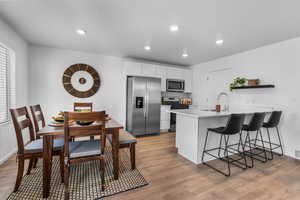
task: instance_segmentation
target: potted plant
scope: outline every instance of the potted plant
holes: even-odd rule
[[[234,90],[232,89],[236,87],[244,86],[246,82],[246,78],[237,77],[237,79],[236,77],[232,83],[230,83],[230,91]]]

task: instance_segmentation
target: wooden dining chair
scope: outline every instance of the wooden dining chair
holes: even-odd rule
[[[15,129],[18,147],[17,156],[18,165],[18,169],[16,181],[14,189],[15,193],[17,191],[21,183],[24,171],[24,166],[25,160],[29,160],[28,170],[27,171],[27,175],[29,175],[36,159],[43,157],[43,139],[36,139],[33,127],[28,111],[26,107],[22,107],[15,109],[10,109],[10,111],[13,123]],[[57,140],[53,142],[54,150],[54,155],[60,155],[60,169],[62,181],[63,183],[63,175],[64,177],[63,168],[63,150],[64,140]],[[24,131],[23,130],[28,128],[29,132],[29,142],[25,144],[23,138]]]
[[[37,134],[40,129],[45,127],[46,125],[45,119],[40,105],[38,104],[36,105],[30,106],[31,115],[32,117],[35,131],[36,135],[35,133],[37,139],[40,139],[40,136]],[[61,143],[63,142],[63,138],[59,139],[58,140],[60,141],[57,141],[57,139],[54,139],[54,143]],[[38,160],[39,159],[35,159],[34,163],[33,168],[37,168],[36,167]],[[40,123],[41,125],[41,126],[39,125]]]
[[[95,140],[73,141],[70,140],[71,137],[86,136],[90,135],[92,133],[97,134],[103,138],[105,134],[105,112],[64,112],[65,119],[64,132],[65,139],[64,156],[65,160],[64,167],[64,176],[65,196],[65,200],[69,199],[69,175],[70,165],[73,164],[95,160],[100,160],[101,180],[101,190],[104,191],[105,187],[104,172],[105,174],[104,151],[105,151],[104,144],[104,140]],[[95,121],[92,125],[83,126],[77,125],[70,125],[69,121]]]
[[[72,107],[74,107],[73,111],[76,112],[92,112],[93,110],[93,103],[89,102],[74,102],[74,106]],[[94,136],[90,136],[90,139],[93,140],[94,138]],[[74,136],[73,138],[70,138],[74,141],[75,140]]]

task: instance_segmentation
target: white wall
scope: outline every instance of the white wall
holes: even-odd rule
[[[121,123],[125,125],[125,111],[126,113],[125,102],[126,91],[125,84],[125,76],[123,76],[122,58],[105,56],[101,55],[76,51],[36,46],[30,46],[29,49],[30,77],[30,104],[41,104],[44,113],[47,121],[49,121],[51,117],[57,115],[57,111],[73,111],[73,102],[93,102],[94,110],[106,110],[108,114]],[[76,63],[82,63],[89,64],[97,70],[100,76],[101,84],[99,91],[92,97],[83,99],[75,98],[65,91],[62,82],[62,76],[65,69]]]
[[[9,48],[14,51],[15,57],[14,69],[11,71],[13,79],[11,83],[11,90],[14,94],[15,98],[12,102],[16,105],[11,105],[16,107],[27,105],[28,101],[28,74],[27,51],[27,45],[25,41],[13,30],[5,23],[0,19],[0,42]],[[7,159],[15,152],[17,147],[16,144],[16,138],[14,130],[11,123],[7,123],[9,124],[4,124],[0,125],[0,165]]]
[[[284,142],[286,155],[294,157],[296,149],[300,150],[300,86],[299,82],[300,76],[300,38],[294,39],[278,43],[242,53],[201,64],[192,67],[193,73],[193,100],[195,104],[213,106],[216,102],[216,97],[219,92],[224,91],[230,94],[230,98],[231,104],[268,106],[272,106],[283,111],[283,116],[280,127]],[[263,83],[275,84],[275,88],[266,89],[236,90],[229,92],[229,83],[237,76],[249,78],[259,78]]]

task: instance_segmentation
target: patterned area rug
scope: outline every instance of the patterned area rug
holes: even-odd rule
[[[138,188],[148,185],[148,183],[137,169],[131,171],[130,159],[127,150],[124,149],[120,150],[120,173],[119,180],[114,180],[113,178],[111,149],[109,147],[106,152],[106,158],[105,185],[106,189],[102,193],[101,188],[100,169],[98,161],[94,161],[71,165],[70,184],[70,199],[82,199],[89,200],[100,199],[119,193]],[[31,200],[35,200],[42,199],[42,161],[40,158],[37,167],[31,171],[31,175],[25,175],[22,180],[22,183],[18,191],[9,195],[8,200],[22,199]],[[61,182],[60,178],[59,163],[58,157],[53,158],[51,188],[49,200],[56,200],[64,198],[64,186]]]

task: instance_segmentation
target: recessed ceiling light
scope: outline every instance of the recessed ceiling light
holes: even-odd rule
[[[187,49],[184,49],[183,52],[182,56],[183,58],[187,58],[188,56]]]
[[[225,42],[221,39],[217,40],[216,39],[216,43],[217,45],[221,45]]]
[[[152,48],[148,45],[144,46],[144,48],[146,51],[150,51],[151,49]]]
[[[78,35],[82,35],[82,36],[86,35],[86,31],[82,29],[77,29],[76,32]]]
[[[175,24],[170,26],[170,30],[171,32],[175,32],[179,30],[179,29],[178,25]]]

